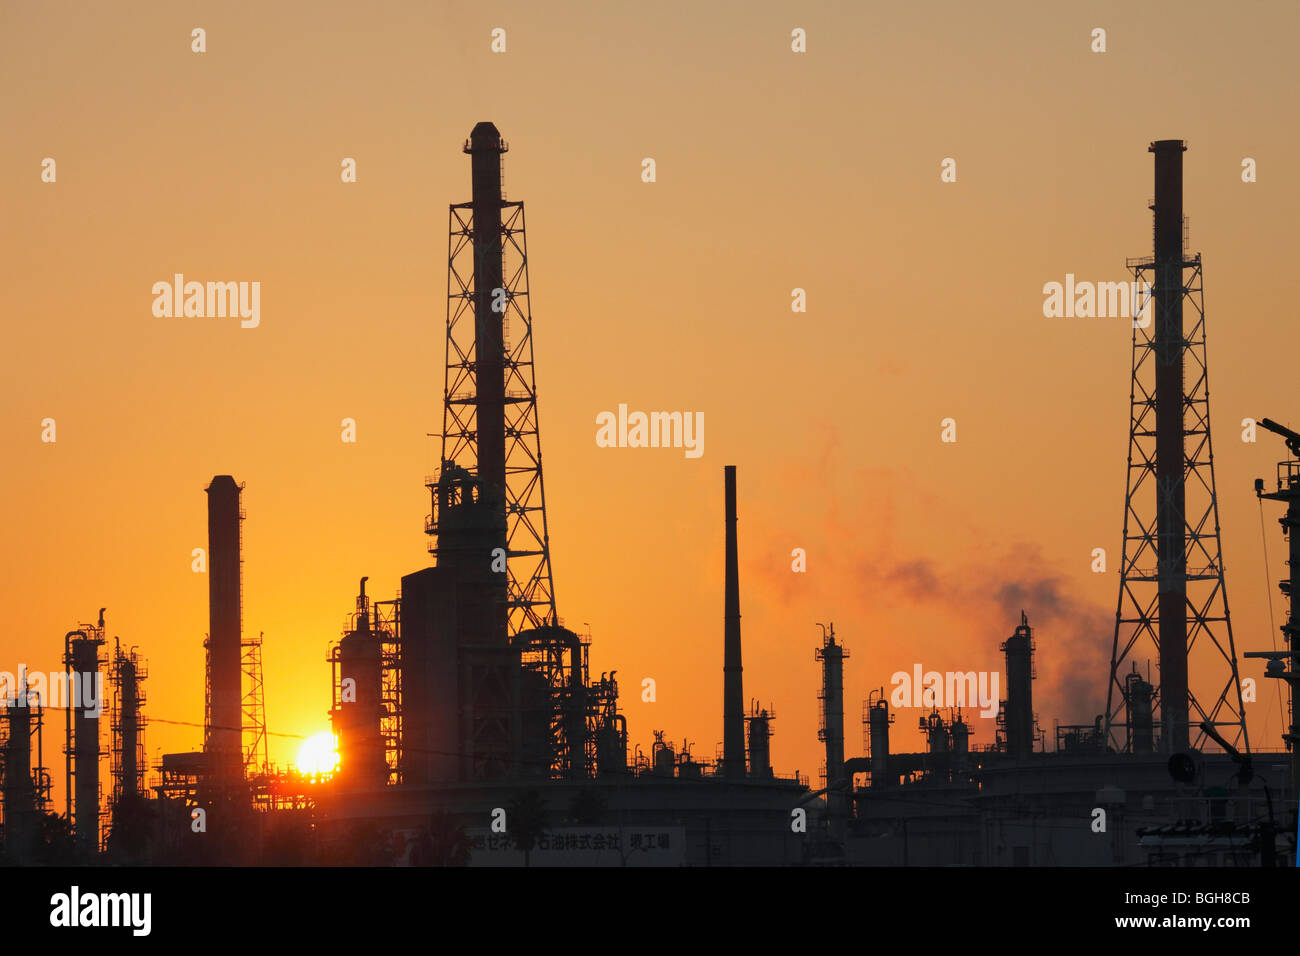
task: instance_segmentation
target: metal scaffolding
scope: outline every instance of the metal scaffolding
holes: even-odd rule
[[[384,765],[387,769],[382,782],[400,783],[402,774],[400,600],[372,601],[363,594],[358,598],[357,612],[349,616],[343,639],[333,644],[330,651],[332,698],[331,719],[343,763],[356,756],[345,751],[353,744],[348,729],[357,725],[343,716],[364,692],[357,686],[345,690],[344,680],[350,677],[355,684],[358,674],[348,672],[354,660],[344,648],[349,635],[357,635],[359,626],[364,622],[364,634],[373,648],[371,659],[375,681],[374,712],[363,715],[362,722],[371,721],[382,750]]]
[[[40,817],[47,812],[51,793],[51,777],[43,761],[43,738],[44,708],[36,692],[28,692],[26,686],[14,697],[0,701],[0,779],[0,835],[10,862],[21,862],[37,838]]]
[[[110,664],[110,673],[113,689],[110,714],[110,768],[112,783],[110,809],[122,803],[124,799],[142,796],[144,792],[143,780],[146,764],[144,733],[146,722],[142,709],[146,699],[141,684],[148,676],[146,665],[134,648],[124,652],[119,643],[115,643],[114,655]]]
[[[524,630],[557,623],[547,528],[533,356],[526,239],[523,202],[503,202],[500,247],[503,263],[500,301],[504,342],[506,522],[506,565],[508,580],[508,627],[511,637]],[[474,218],[472,202],[449,206],[448,294],[442,459],[444,473],[452,464],[477,477],[478,473],[477,370]],[[537,655],[536,663],[545,665],[548,672],[557,669],[563,649],[552,649],[549,655]],[[429,553],[438,555],[436,513],[426,521],[426,533],[434,536]],[[437,488],[436,475],[425,482],[432,492]],[[510,345],[512,322],[518,339]]]
[[[258,636],[241,641],[241,660],[244,689],[241,700],[243,752],[243,767],[245,777],[250,777],[259,771],[265,772],[269,767],[265,712],[262,660],[262,631]]]
[[[103,703],[99,698],[102,667],[108,662],[100,655],[105,642],[105,608],[100,608],[97,624],[82,624],[65,635],[64,667],[65,763],[67,817],[77,846],[83,854],[92,854],[101,849],[105,808],[101,799],[100,764],[102,756],[99,721]]]
[[[1208,720],[1235,746],[1249,749],[1234,642],[1225,587],[1211,440],[1201,255],[1183,256],[1180,273],[1166,297],[1156,276],[1157,322],[1134,322],[1130,430],[1120,582],[1106,711],[1106,733],[1109,744],[1122,752],[1133,752],[1134,731],[1117,737],[1116,730],[1127,727],[1126,662],[1145,649],[1160,655],[1160,594],[1163,580],[1181,579],[1185,589],[1187,670],[1214,681],[1212,697],[1199,698],[1189,683],[1186,691],[1192,747],[1199,749],[1208,740],[1198,723]],[[1176,483],[1157,479],[1156,368],[1168,346],[1158,340],[1160,310],[1171,308],[1163,299],[1176,295],[1191,317],[1190,328],[1171,346],[1183,353],[1183,413],[1182,534],[1162,543],[1157,513],[1174,498]],[[1137,288],[1148,288],[1157,265],[1155,256],[1126,260]],[[1178,749],[1166,726],[1164,687],[1157,686],[1154,699],[1161,703],[1160,750]]]

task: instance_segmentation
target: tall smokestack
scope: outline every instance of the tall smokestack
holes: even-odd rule
[[[208,648],[209,692],[209,724],[205,745],[209,770],[219,781],[232,782],[242,776],[242,703],[241,684],[242,592],[240,487],[230,475],[216,475],[206,490],[208,497],[208,554],[210,621]]]
[[[1183,250],[1183,153],[1186,148],[1181,139],[1152,142],[1148,150],[1155,154],[1154,236],[1154,317],[1156,436],[1156,492],[1157,498],[1159,654],[1163,741],[1168,752],[1184,751],[1189,745],[1187,635],[1184,409]]]
[[[505,446],[504,322],[507,304],[504,297],[502,230],[502,156],[507,148],[494,124],[480,121],[473,129],[464,150],[471,155],[472,182],[475,309],[475,361],[478,473],[483,495],[493,516],[499,513],[503,521],[498,546],[504,547],[505,481]]]
[[[724,628],[725,644],[724,675],[724,772],[727,777],[743,778],[746,772],[744,728],[744,696],[743,692],[737,540],[736,467],[728,464],[725,469],[726,552]]]

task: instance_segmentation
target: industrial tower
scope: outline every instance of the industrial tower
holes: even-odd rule
[[[65,773],[67,785],[67,814],[78,851],[88,855],[100,850],[100,761],[103,754],[100,745],[100,715],[102,711],[102,666],[105,662],[99,650],[105,645],[105,608],[100,608],[97,625],[83,625],[65,635],[64,663],[67,675],[65,709]]]
[[[1006,753],[1018,759],[1032,756],[1038,736],[1037,725],[1032,702],[1032,682],[1036,677],[1034,662],[1036,644],[1026,613],[1022,610],[1020,624],[1000,648],[1005,653],[1006,697],[999,708],[997,719],[1001,741]]]
[[[819,622],[823,635],[823,645],[815,650],[815,658],[822,663],[822,689],[819,695],[820,723],[818,738],[825,746],[824,786],[826,793],[827,809],[836,827],[846,820],[851,808],[851,774],[845,779],[845,756],[843,694],[843,660],[849,656],[848,648],[836,642],[833,621],[828,626]]]
[[[746,774],[745,729],[740,603],[739,598],[736,493],[736,466],[728,465],[724,467],[725,523],[724,639],[724,745],[722,770],[725,776],[732,778],[744,778]]]
[[[208,496],[208,556],[210,629],[207,641],[207,686],[204,748],[209,786],[230,787],[243,780],[242,719],[242,571],[241,522],[244,518],[240,498],[243,487],[229,475],[217,475],[205,490]]]
[[[1221,557],[1220,529],[1213,470],[1200,253],[1187,254],[1182,192],[1184,141],[1163,139],[1148,146],[1155,157],[1154,256],[1126,260],[1137,288],[1152,288],[1153,315],[1134,306],[1130,434],[1120,582],[1105,718],[1107,743],[1125,753],[1155,747],[1168,754],[1201,747],[1207,736],[1198,726],[1208,720],[1235,748],[1249,749]],[[1159,669],[1153,698],[1130,702],[1126,664],[1146,664],[1151,658],[1155,654]],[[1195,659],[1200,679],[1212,685],[1213,698],[1200,699],[1189,684],[1189,662]],[[1159,707],[1158,735],[1150,734],[1143,716],[1153,704]]]
[[[595,689],[587,681],[587,640],[563,627],[556,613],[546,519],[535,383],[523,203],[506,201],[502,189],[502,157],[508,148],[492,122],[476,124],[463,148],[471,158],[472,200],[449,206],[448,298],[441,473],[426,480],[433,506],[424,526],[437,567],[403,577],[401,616],[404,782],[431,781],[458,774],[463,779],[484,779],[511,773],[576,778],[592,774],[597,758],[597,729],[607,717],[615,688],[612,678]]]
[[[1262,418],[1258,424],[1284,439],[1291,458],[1278,463],[1276,491],[1266,493],[1263,479],[1256,479],[1255,488],[1258,498],[1287,503],[1286,513],[1279,520],[1288,544],[1288,576],[1277,584],[1287,601],[1288,611],[1286,623],[1281,627],[1286,649],[1261,652],[1247,652],[1244,657],[1268,659],[1264,676],[1287,683],[1289,724],[1283,734],[1284,742],[1291,755],[1290,768],[1290,797],[1295,800],[1300,782],[1300,715],[1296,709],[1295,693],[1300,681],[1300,434],[1293,431],[1267,418]]]
[[[502,157],[509,147],[491,122],[477,123],[463,148],[472,158],[472,201],[449,206],[448,298],[446,328],[446,365],[440,474],[425,482],[433,496],[433,511],[426,524],[431,554],[438,555],[439,488],[455,475],[467,474],[485,505],[497,546],[504,550],[509,634],[557,623],[547,530],[533,358],[524,203],[505,201],[502,185]],[[497,555],[485,553],[481,560],[491,562]],[[512,318],[517,340],[511,345]]]
[[[818,623],[823,632],[823,645],[815,650],[815,659],[822,663],[822,690],[818,696],[821,713],[818,738],[825,746],[824,786],[834,788],[840,784],[844,773],[845,753],[843,699],[843,660],[850,656],[848,649],[835,641],[833,622],[829,626]]]
[[[134,648],[124,651],[116,639],[110,668],[113,690],[112,707],[110,715],[111,743],[111,773],[112,785],[111,806],[116,807],[124,801],[140,798],[144,792],[145,752],[143,735],[146,720],[141,710],[146,698],[141,684],[147,676],[147,667]]]
[[[26,672],[22,671],[12,697],[0,701],[0,767],[3,771],[0,793],[0,814],[5,854],[12,863],[27,863],[39,838],[41,816],[46,812],[50,794],[50,776],[43,763],[43,740],[44,706],[37,693],[29,689]]]

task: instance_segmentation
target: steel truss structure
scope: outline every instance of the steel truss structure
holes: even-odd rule
[[[534,369],[524,212],[523,202],[502,202],[501,243],[504,285],[501,298],[504,343],[508,608],[508,627],[511,638],[521,631],[557,623],[546,519]],[[448,294],[444,410],[441,459],[444,473],[453,465],[477,477],[478,459],[475,317],[473,203],[462,203],[449,206]],[[436,534],[436,514],[426,526],[426,532]],[[436,476],[425,481],[432,492],[437,486]],[[512,326],[518,333],[517,342],[510,344]],[[437,555],[436,536],[429,552]]]
[[[241,732],[244,743],[243,766],[245,777],[250,777],[257,771],[265,771],[269,766],[265,713],[262,659],[262,633],[256,638],[244,639],[241,643],[241,668],[245,688],[241,698],[242,727]]]
[[[389,779],[397,783],[401,783],[401,678],[400,600],[371,601],[372,621],[371,627],[380,642],[381,665],[380,730],[384,743],[385,759],[390,774]]]
[[[583,711],[587,703],[570,700],[573,690],[566,684],[566,655],[571,673],[580,654],[585,685],[585,649],[570,649],[557,614],[549,549],[535,379],[524,203],[501,201],[501,236],[476,238],[473,202],[449,205],[449,233],[445,379],[441,461],[442,476],[460,469],[477,480],[479,461],[476,306],[487,301],[500,316],[503,354],[507,605],[507,630],[525,668],[541,675],[551,689],[549,722],[551,735],[550,774],[557,777],[573,776],[593,761],[592,744],[579,742],[574,710]],[[502,286],[498,294],[480,297],[475,286],[476,257],[500,254]],[[437,556],[437,513],[426,524],[426,532],[435,537],[429,551]],[[441,475],[425,481],[434,493]],[[491,694],[473,694],[472,699],[491,700]]]
[[[1183,313],[1193,320],[1180,341],[1159,342],[1148,308],[1153,294],[1135,304],[1130,402],[1131,413],[1120,583],[1106,707],[1106,739],[1117,751],[1132,752],[1134,732],[1128,725],[1125,664],[1144,662],[1139,653],[1148,648],[1159,659],[1158,598],[1162,577],[1185,582],[1188,673],[1196,673],[1215,695],[1200,697],[1188,686],[1188,714],[1193,749],[1200,749],[1208,737],[1198,724],[1206,720],[1236,748],[1249,749],[1237,663],[1225,585],[1211,439],[1201,256],[1183,254],[1181,284],[1157,278],[1155,256],[1126,260],[1137,289],[1153,289],[1157,316],[1178,308],[1161,300],[1162,296],[1181,296]],[[1156,478],[1157,414],[1155,368],[1158,362],[1169,362],[1169,349],[1183,350],[1183,433],[1184,465],[1180,488]],[[1160,541],[1157,518],[1182,492],[1182,540]],[[1116,732],[1123,727],[1129,730],[1120,740]],[[1155,700],[1162,699],[1157,680]],[[1168,557],[1161,562],[1162,545]]]
[[[146,664],[134,648],[124,651],[117,643],[109,666],[113,693],[110,703],[110,773],[112,784],[110,803],[104,810],[106,826],[102,828],[102,843],[107,846],[112,819],[112,810],[124,801],[142,797],[145,792],[144,779],[147,766],[144,733],[147,721],[142,709],[147,700],[142,685],[148,674]]]

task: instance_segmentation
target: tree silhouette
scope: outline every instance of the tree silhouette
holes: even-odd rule
[[[391,866],[397,856],[392,831],[369,821],[357,821],[341,833],[335,832],[323,839],[316,853],[316,857],[324,866]]]
[[[463,827],[446,809],[437,809],[432,812],[429,823],[421,829],[411,853],[411,864],[419,866],[463,866],[468,864],[470,857],[470,842]]]
[[[607,799],[598,791],[591,788],[583,788],[576,793],[570,803],[569,813],[572,820],[579,825],[598,825],[603,822],[607,811]]]
[[[112,862],[130,865],[141,862],[151,842],[151,836],[156,832],[158,807],[141,794],[125,792],[112,807],[110,828],[108,833],[107,854]]]
[[[524,853],[526,867],[530,866],[530,856],[539,839],[546,834],[545,820],[546,816],[545,803],[538,791],[530,789],[519,793],[507,803],[507,832],[514,846]]]
[[[306,813],[290,811],[280,814],[264,838],[262,844],[262,862],[269,865],[286,866],[310,865],[313,861],[313,837],[310,818]]]
[[[392,831],[381,828],[375,824],[362,822],[353,827],[350,836],[352,847],[352,860],[356,865],[369,866],[383,866],[392,865],[395,855]]]
[[[68,865],[74,861],[76,853],[68,819],[54,812],[40,814],[36,835],[35,858],[39,865]]]

